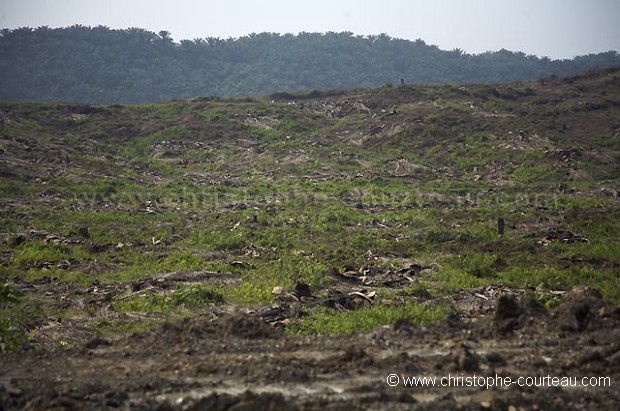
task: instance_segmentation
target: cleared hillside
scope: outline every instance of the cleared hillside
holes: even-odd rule
[[[615,387],[503,389],[390,387],[385,380],[390,372],[401,375],[606,376],[618,382],[620,227],[620,70],[606,70],[573,77],[499,85],[412,86],[274,94],[263,98],[229,99],[205,98],[146,105],[0,104],[0,254],[0,345],[0,408],[226,409],[233,406],[261,409],[317,409],[351,407],[381,409],[484,409],[531,408],[614,409],[620,402]],[[503,235],[497,232],[500,217],[505,223]]]

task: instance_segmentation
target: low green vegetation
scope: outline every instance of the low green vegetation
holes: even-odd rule
[[[407,320],[414,324],[421,324],[441,320],[448,312],[445,307],[421,304],[409,303],[397,306],[376,305],[371,307],[353,311],[343,312],[330,308],[313,309],[306,315],[293,321],[287,330],[290,334],[297,335],[328,334],[351,333],[375,328],[380,326],[393,324],[398,320]]]
[[[148,312],[170,313],[175,311],[196,309],[207,305],[214,304],[214,305],[223,304],[225,300],[222,295],[211,287],[198,284],[181,287],[166,293],[146,293],[137,295],[130,298],[116,300],[112,305],[113,309],[120,312]]]
[[[446,314],[446,307],[413,301],[416,291],[438,298],[460,290],[499,284],[531,290],[565,291],[582,283],[599,288],[606,299],[620,301],[620,224],[618,146],[612,143],[620,129],[618,104],[601,105],[589,111],[581,109],[587,103],[620,98],[619,71],[610,71],[571,79],[506,86],[416,87],[387,88],[303,99],[304,105],[296,98],[232,100],[200,99],[134,107],[19,104],[1,104],[3,140],[0,215],[0,321],[3,349],[17,349],[27,341],[30,333],[53,316],[82,315],[106,333],[141,328],[121,316],[157,314],[161,318],[199,315],[215,306],[234,304],[250,310],[274,303],[274,287],[290,291],[299,283],[307,283],[315,296],[340,285],[330,273],[375,268],[397,271],[415,263],[425,267],[408,285],[395,288],[373,283],[378,292],[373,306],[349,312],[314,306],[289,323],[290,334],[353,332],[407,319],[413,323],[433,321]],[[211,277],[155,291],[134,286],[139,282],[172,274],[209,272]],[[505,218],[505,234],[498,234],[497,219]],[[577,98],[571,90],[577,81],[584,91]],[[53,293],[80,290],[62,300]],[[558,293],[542,301],[549,305],[557,304]],[[549,117],[544,109],[552,104],[555,115]],[[540,101],[568,101],[563,106]],[[62,303],[80,300],[67,309]]]
[[[22,298],[22,294],[10,283],[0,281],[0,352],[19,350],[27,343],[28,339],[24,332],[20,327],[20,323],[22,312],[19,304]]]

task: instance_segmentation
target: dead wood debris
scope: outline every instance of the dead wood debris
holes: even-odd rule
[[[382,268],[371,265],[365,265],[356,270],[350,267],[346,267],[343,273],[333,267],[325,271],[325,274],[339,281],[367,286],[382,286],[395,288],[399,288],[415,282],[415,277],[419,276],[423,271],[432,269],[432,267],[413,263],[407,267],[399,269]]]
[[[545,246],[549,245],[553,242],[557,241],[570,244],[575,243],[586,243],[589,241],[586,237],[576,234],[564,229],[553,228],[548,230],[538,242],[538,244]]]

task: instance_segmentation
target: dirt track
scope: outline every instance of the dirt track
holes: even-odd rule
[[[66,349],[36,349],[20,353],[5,354],[0,361],[0,409],[153,409],[164,410],[235,409],[413,409],[614,409],[620,402],[620,395],[616,386],[620,376],[620,308],[606,304],[595,290],[581,288],[572,291],[554,310],[546,310],[518,290],[504,289],[488,301],[468,291],[451,297],[452,304],[470,307],[471,316],[450,315],[438,324],[419,326],[400,320],[394,326],[346,336],[291,337],[263,321],[260,309],[250,311],[229,307],[218,307],[196,319],[164,324],[155,329],[114,340],[86,334],[84,344]],[[435,388],[403,387],[404,376],[496,376],[513,378],[541,376],[574,377],[611,377],[612,387],[531,388],[514,386],[488,390],[481,387]],[[399,386],[390,387],[385,378],[393,372],[401,378]],[[65,325],[65,332],[78,332],[80,328],[75,323]]]

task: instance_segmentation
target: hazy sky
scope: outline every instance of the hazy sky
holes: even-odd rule
[[[459,48],[471,53],[506,49],[555,58],[570,58],[579,55],[611,50],[620,51],[620,0],[328,0],[46,0],[0,0],[0,27],[7,28],[48,26],[60,27],[78,24],[91,26],[102,25],[112,28],[140,27],[157,32],[161,30],[171,31],[174,41],[204,37],[237,37],[254,32],[296,33],[301,32],[351,31],[356,34],[375,34],[386,33],[393,37],[414,40],[420,38],[443,49]]]

